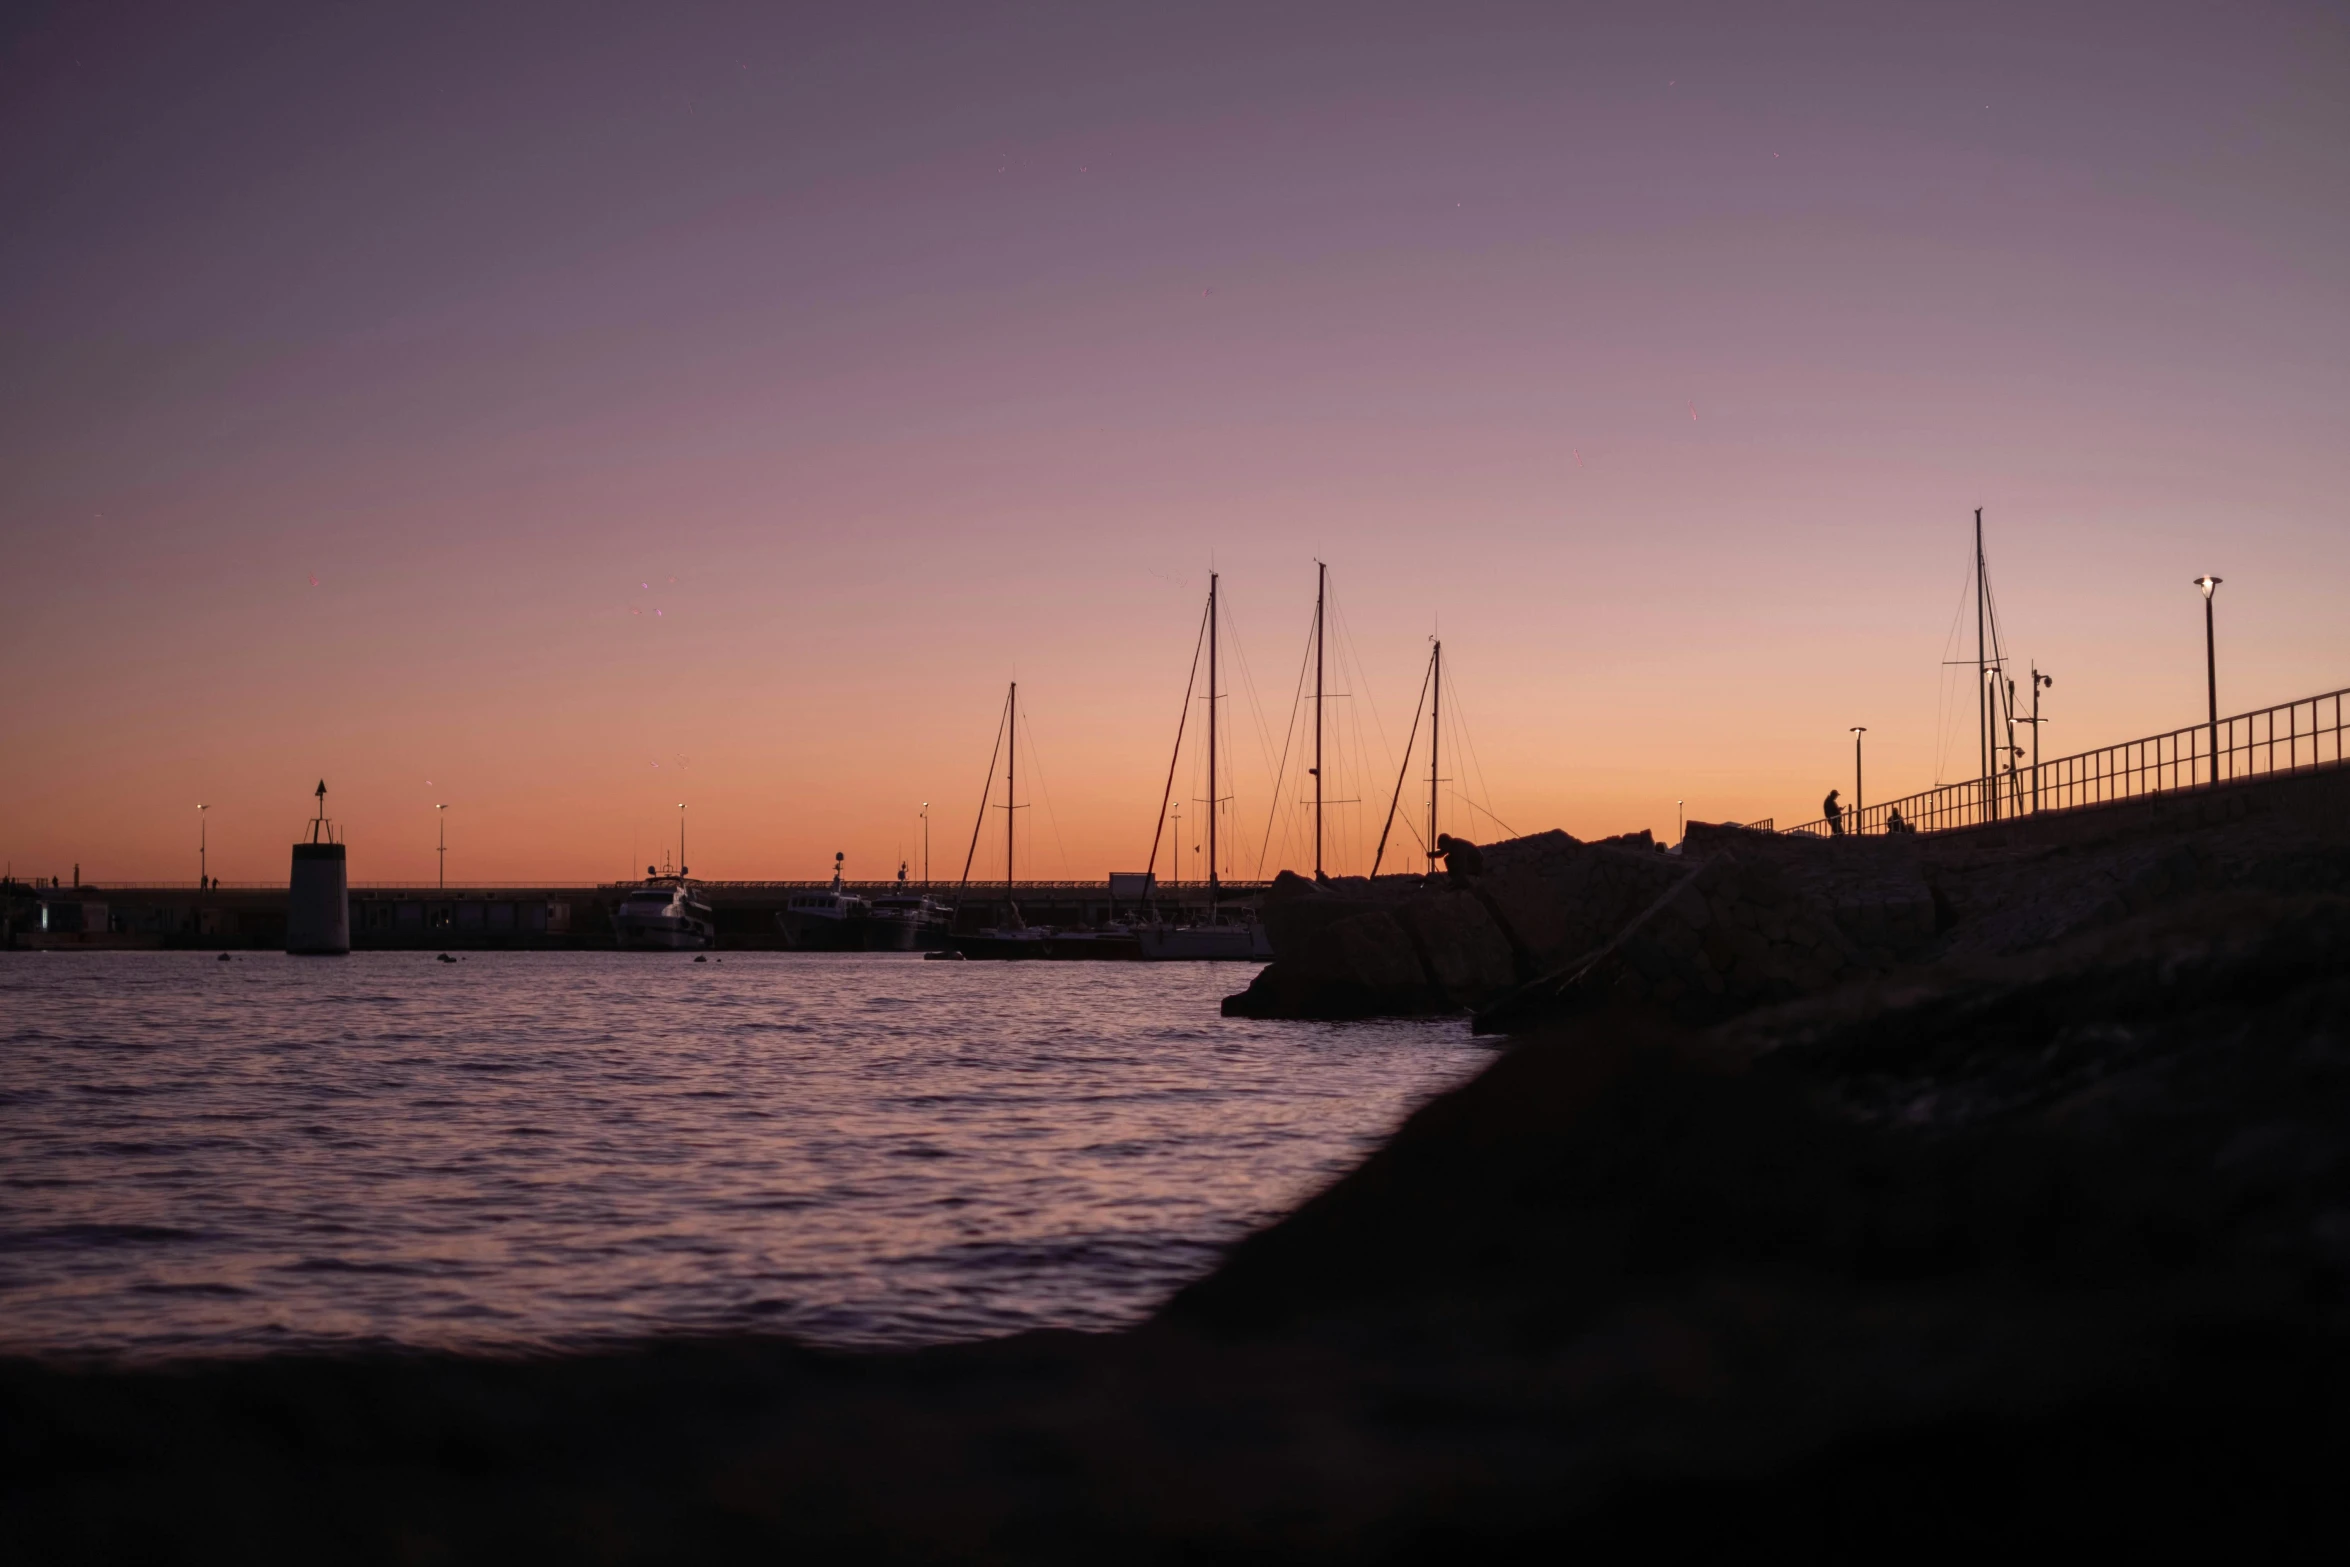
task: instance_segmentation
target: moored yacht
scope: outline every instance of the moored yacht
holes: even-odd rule
[[[1057,931],[1047,939],[1047,957],[1061,961],[1134,961],[1141,957],[1136,930],[1123,923],[1114,922],[1095,928]]]
[[[646,881],[628,893],[614,910],[613,921],[618,946],[625,950],[703,950],[714,943],[715,923],[712,908],[682,869],[675,875],[665,875],[648,865]]]
[[[1219,960],[1270,960],[1271,947],[1260,925],[1233,921],[1218,912],[1218,823],[1225,796],[1218,791],[1219,748],[1217,718],[1221,697],[1218,665],[1219,575],[1211,572],[1201,635],[1207,658],[1207,729],[1206,774],[1208,786],[1206,825],[1208,916],[1204,922],[1177,924],[1155,919],[1132,930],[1132,955],[1146,961]],[[1190,687],[1187,682],[1185,719],[1178,724],[1175,755],[1171,757],[1166,794],[1161,801],[1160,826],[1165,827],[1167,799],[1171,798],[1190,705]],[[1151,854],[1152,871],[1138,876],[1146,897],[1156,871],[1159,840],[1155,834]],[[1195,646],[1194,679],[1198,668],[1198,651]],[[1317,607],[1317,636],[1321,616]]]
[[[821,892],[791,894],[784,910],[775,916],[787,948],[798,951],[868,951],[870,930],[874,922],[872,906],[863,898],[836,888]]]
[[[954,951],[967,959],[1008,960],[1043,960],[1053,956],[1050,945],[1055,932],[1049,927],[1027,925],[1015,904],[1008,901],[1009,918],[998,926],[951,934],[948,939]]]
[[[869,949],[885,951],[936,951],[948,949],[952,910],[932,897],[903,890],[871,900],[873,915],[869,930]]]
[[[1000,807],[1006,816],[1004,903],[1007,916],[994,927],[950,932],[946,939],[954,955],[967,959],[1010,960],[1049,959],[1052,928],[1026,924],[1015,900],[1014,825],[1019,808],[1016,789],[1016,759],[1020,736],[1016,681],[1008,686],[1004,715],[989,766],[989,783],[981,798],[981,824],[989,805],[996,754],[1005,760],[1006,803]],[[971,852],[967,855],[956,907],[958,914],[962,903],[961,891],[969,887],[972,854],[976,853],[979,828],[975,825]]]

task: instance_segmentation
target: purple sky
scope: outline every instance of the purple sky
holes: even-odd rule
[[[694,811],[697,871],[729,877],[885,870],[916,847],[926,798],[942,875],[958,869],[1004,680],[1021,679],[1044,787],[1022,875],[1092,875],[1145,857],[1207,570],[1222,571],[1272,748],[1278,750],[1319,557],[1332,563],[1355,661],[1351,795],[1385,794],[1431,630],[1441,628],[1482,768],[1461,786],[1512,826],[1598,834],[1695,818],[1805,817],[1850,770],[1848,724],[1868,723],[1873,797],[1971,773],[1971,691],[1945,677],[1973,506],[1984,506],[2010,649],[2054,672],[2052,754],[2192,722],[2203,709],[2199,571],[2221,573],[2222,704],[2234,710],[2350,684],[2350,27],[2339,7],[843,7],[98,7],[11,10],[0,46],[0,574],[7,583],[0,848],[18,874],[194,875],[194,804],[211,803],[215,871],[271,877],[323,772],[368,880],[430,873],[434,803],[451,801],[452,876],[617,875]],[[1274,801],[1245,691],[1235,835],[1254,847]]]

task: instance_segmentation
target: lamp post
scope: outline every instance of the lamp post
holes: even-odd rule
[[[1685,835],[1685,800],[1676,800],[1676,842],[1680,842]]]
[[[1864,828],[1862,816],[1863,803],[1862,738],[1866,732],[1866,726],[1851,726],[1850,732],[1855,735],[1855,785],[1851,813],[1854,835],[1858,835]]]
[[[929,802],[925,801],[922,805],[920,817],[922,823],[923,841],[924,875],[923,881],[925,894],[929,893],[931,881],[930,847],[928,827],[928,814]]]
[[[2033,809],[2036,814],[2041,809],[2040,752],[2040,726],[2043,721],[2038,710],[2039,700],[2042,690],[2053,687],[2053,677],[2038,671],[2035,663],[2030,666],[2032,686],[2032,713],[2028,721],[2032,727],[2032,745]]]
[[[439,889],[445,891],[445,856],[446,852],[445,837],[445,812],[448,807],[444,804],[436,804],[436,822],[438,826],[438,837],[437,852],[439,859]]]
[[[685,813],[687,808],[685,802],[680,802],[677,807],[680,812],[679,825],[680,844],[678,858],[678,874],[680,878],[686,877],[687,871],[685,825],[686,821]]]
[[[2207,686],[2211,781],[2215,786],[2219,779],[2219,756],[2217,726],[2216,671],[2213,600],[2215,591],[2223,579],[2207,574],[2193,580],[2202,592],[2206,608]]]
[[[204,814],[208,809],[208,805],[200,803],[197,807],[200,823],[200,888],[209,889],[208,866],[208,819]]]

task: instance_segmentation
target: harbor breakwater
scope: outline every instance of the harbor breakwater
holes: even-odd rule
[[[1924,962],[2024,952],[2176,897],[2234,887],[2350,886],[2350,770],[2329,769],[1938,834],[1823,838],[1691,822],[1677,853],[1665,853],[1644,834],[1585,844],[1558,831],[1482,846],[1477,872],[1428,881],[1415,877],[1313,881],[1287,873],[1267,890],[1262,908],[1275,960],[1224,1007],[1229,1016],[1339,1018],[1469,1011],[1482,1031],[1515,1032],[1606,1003],[1654,1004],[1686,1023],[1702,1023]]]
[[[2350,1437],[2350,780],[2338,773],[1915,844],[1792,847],[1723,836],[1710,856],[1551,842],[1541,852],[1636,901],[1637,866],[1664,861],[1656,892],[1581,961],[1505,980],[1447,1006],[1523,1004],[1524,1031],[1479,1078],[1425,1106],[1352,1173],[1236,1248],[1138,1330],[1040,1334],[898,1354],[825,1354],[773,1338],[668,1340],[591,1355],[282,1357],[147,1368],[0,1363],[0,1525],[30,1560],[166,1555],[190,1541],[256,1559],[481,1560],[556,1554],[620,1561],[770,1558],[780,1552],[902,1561],[1511,1559],[1568,1552],[1965,1557],[2034,1544],[2266,1557],[2337,1554],[2350,1530],[2338,1482]],[[1694,890],[1706,919],[1639,938]]]

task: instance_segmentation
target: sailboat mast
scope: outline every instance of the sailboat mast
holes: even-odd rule
[[[1217,785],[1218,627],[1218,575],[1212,572],[1208,611],[1209,667],[1207,773],[1209,787],[1207,841],[1209,910],[1213,917],[1218,892],[1217,827],[1219,798]]]
[[[1006,806],[1007,816],[1007,904],[1011,902],[1014,892],[1013,852],[1017,802],[1015,789],[1017,737],[1017,684],[1015,680],[1010,685],[1008,697],[1007,796]]]
[[[1977,679],[1979,740],[1981,771],[1987,798],[1990,790],[1991,768],[1991,720],[1986,679],[1985,636],[1986,618],[1985,567],[1982,534],[1982,508],[1975,509],[1975,554],[1978,621],[1978,675]]]
[[[1441,640],[1434,642],[1431,666],[1431,733],[1429,810],[1427,843],[1429,875],[1434,875],[1437,850],[1441,688]]]
[[[1315,671],[1314,836],[1314,874],[1317,884],[1324,879],[1323,852],[1324,839],[1323,822],[1324,782],[1323,778],[1324,698],[1324,624],[1327,566],[1317,561],[1318,577],[1315,623]]]

